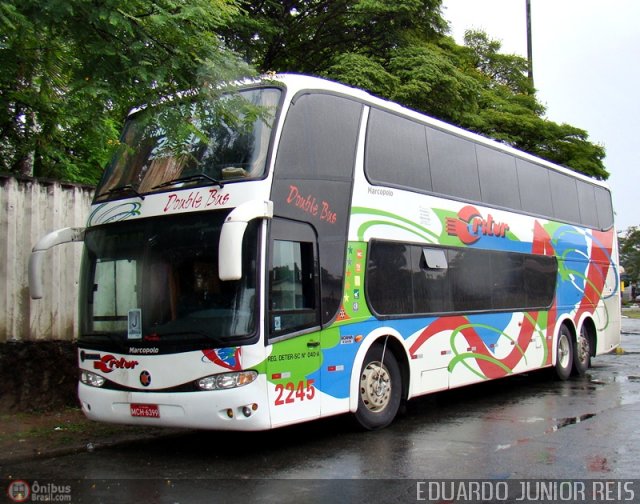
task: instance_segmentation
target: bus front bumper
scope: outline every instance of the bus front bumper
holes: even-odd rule
[[[124,424],[218,430],[249,431],[268,430],[271,424],[267,400],[266,387],[258,382],[237,389],[176,393],[119,391],[88,386],[80,382],[78,386],[78,394],[83,412],[89,419],[101,422]]]

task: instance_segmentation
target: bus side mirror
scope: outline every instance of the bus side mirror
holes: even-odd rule
[[[244,233],[249,222],[254,219],[261,218],[269,219],[273,217],[273,202],[261,200],[253,200],[242,204],[235,208],[227,217],[222,227],[219,243],[219,261],[218,270],[220,279],[224,281],[231,280],[239,280],[242,275],[242,245]]]
[[[42,237],[33,248],[29,259],[28,268],[28,273],[30,297],[33,299],[41,299],[43,295],[42,263],[47,250],[57,245],[66,243],[83,241],[85,228],[73,228],[69,227],[56,230]]]

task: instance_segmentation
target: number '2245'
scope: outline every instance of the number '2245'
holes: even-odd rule
[[[297,385],[293,382],[288,382],[284,384],[276,384],[275,388],[277,395],[275,402],[276,406],[293,403],[297,400],[304,401],[305,399],[310,400],[314,398],[315,394],[314,379],[310,379],[306,381],[299,381]]]

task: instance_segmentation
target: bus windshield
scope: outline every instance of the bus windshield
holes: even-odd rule
[[[221,184],[225,182],[259,178],[264,175],[272,126],[281,91],[275,88],[259,88],[223,96],[217,100],[200,101],[196,100],[184,100],[154,108],[144,109],[130,116],[125,126],[119,147],[96,190],[96,201],[105,201],[173,189],[182,184],[199,182],[199,185]]]
[[[214,213],[208,212],[122,222],[90,229],[86,231],[81,281],[80,339],[85,342],[120,341],[127,344],[138,343],[160,346],[166,343],[184,349],[184,345],[228,346],[251,339],[256,329],[256,285],[257,223],[250,223],[245,234],[243,246],[243,279],[236,281],[220,281],[218,274],[218,243],[225,212]]]

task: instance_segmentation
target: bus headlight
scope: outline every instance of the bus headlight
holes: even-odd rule
[[[197,382],[198,387],[203,390],[221,390],[234,388],[246,385],[252,382],[257,378],[258,374],[256,371],[251,370],[247,371],[243,371],[212,375],[199,379]]]
[[[106,379],[99,375],[90,371],[82,370],[80,376],[80,381],[84,384],[94,387],[102,387],[106,381]]]

